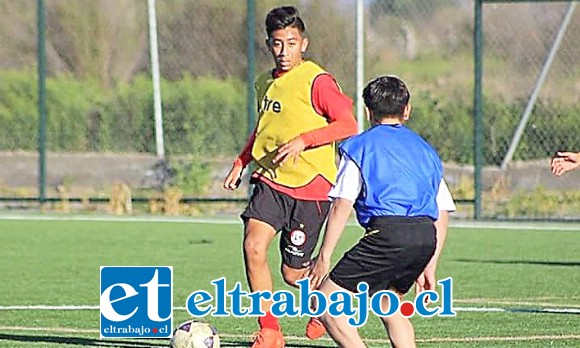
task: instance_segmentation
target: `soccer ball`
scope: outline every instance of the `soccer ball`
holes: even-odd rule
[[[170,343],[170,348],[220,348],[220,338],[217,329],[208,323],[196,321],[197,320],[187,320],[179,325],[174,331]]]

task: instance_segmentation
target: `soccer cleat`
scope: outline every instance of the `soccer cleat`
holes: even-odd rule
[[[281,331],[268,328],[263,328],[256,332],[253,336],[253,343],[251,348],[284,348],[285,344],[284,338]]]
[[[310,339],[314,340],[319,338],[323,336],[326,332],[326,329],[323,324],[318,318],[312,317],[309,321],[306,327],[306,336]]]

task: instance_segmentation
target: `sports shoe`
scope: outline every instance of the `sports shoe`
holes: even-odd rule
[[[313,317],[312,316],[306,327],[306,336],[310,339],[314,340],[319,338],[323,336],[326,332],[326,329],[320,319]]]
[[[284,337],[281,331],[268,328],[263,328],[256,332],[253,336],[253,343],[251,348],[283,348],[285,345]]]

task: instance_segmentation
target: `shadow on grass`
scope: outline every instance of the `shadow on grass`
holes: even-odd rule
[[[554,266],[576,267],[580,266],[580,262],[564,261],[545,261],[523,260],[491,260],[469,259],[454,259],[451,261],[474,263],[482,263],[505,264],[522,264],[531,265]]]

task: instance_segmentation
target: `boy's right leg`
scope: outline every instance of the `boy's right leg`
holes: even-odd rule
[[[246,275],[249,286],[252,292],[259,291],[268,291],[272,292],[273,286],[272,276],[268,262],[267,254],[269,246],[276,235],[276,232],[272,226],[259,220],[249,218],[245,226],[243,246]],[[262,310],[267,311],[270,307],[271,301],[262,301]]]
[[[276,235],[276,231],[271,225],[256,219],[251,218],[246,221],[243,246],[246,276],[251,291],[273,291],[273,284],[271,272],[268,263],[267,253],[269,246]],[[256,333],[252,348],[280,348],[284,347],[284,339],[277,318],[270,313],[271,301],[262,300],[261,304],[261,308],[267,315],[258,318],[258,322],[260,326],[260,331]]]

